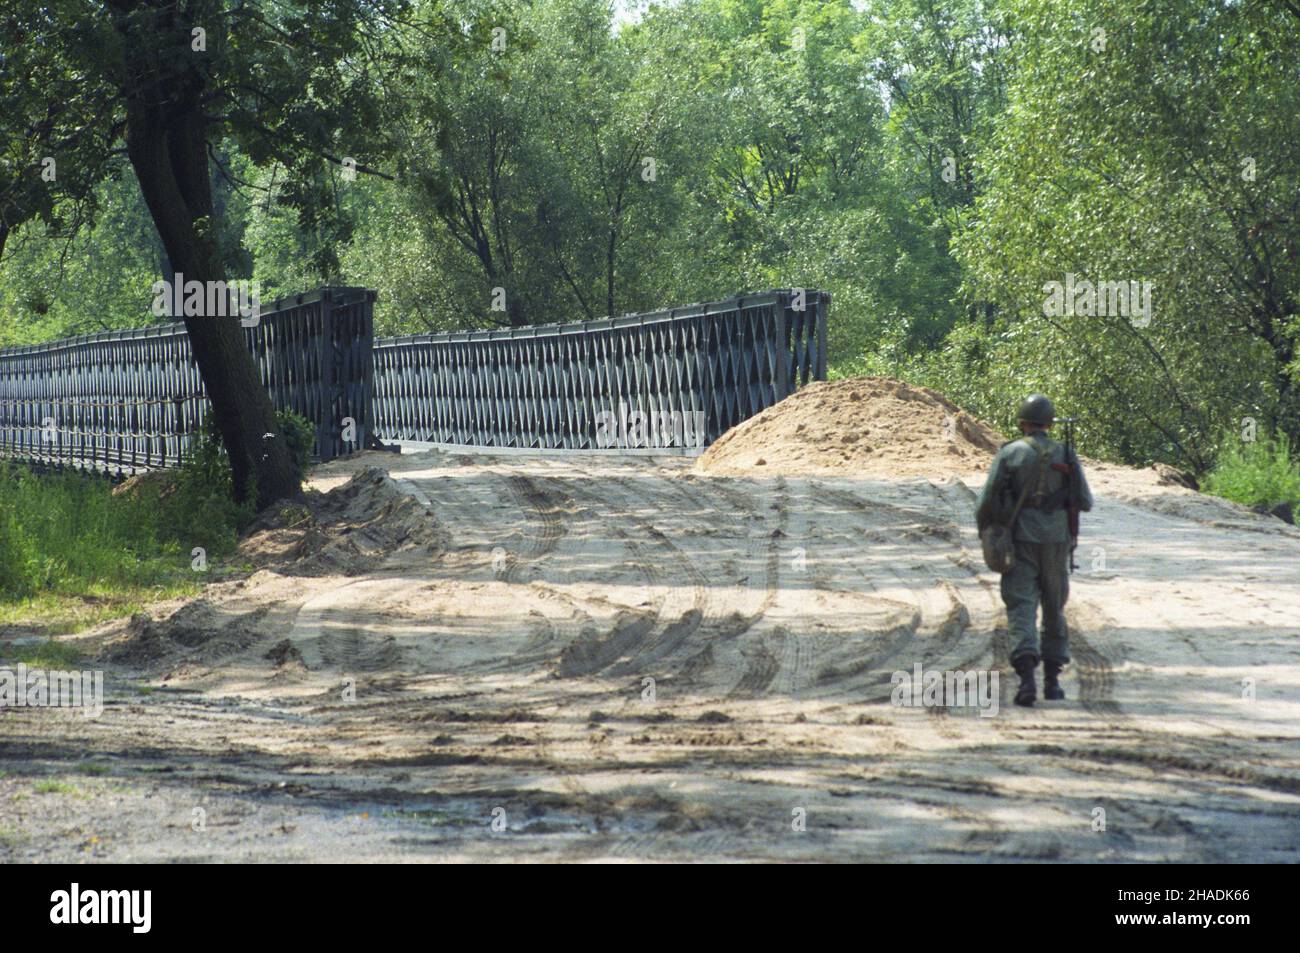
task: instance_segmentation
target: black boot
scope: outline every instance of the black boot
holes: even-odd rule
[[[1037,666],[1037,660],[1030,655],[1019,659],[1013,663],[1020,680],[1020,684],[1014,699],[1015,704],[1027,707],[1033,707],[1037,697],[1037,689],[1035,679],[1035,670]]]
[[[1059,674],[1063,665],[1059,662],[1044,660],[1044,697],[1048,700],[1065,700],[1065,694],[1059,683]]]

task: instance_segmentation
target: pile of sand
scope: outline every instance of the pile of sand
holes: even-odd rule
[[[810,384],[764,412],[728,431],[699,458],[695,468],[707,473],[760,476],[764,474],[943,478],[968,475],[985,470],[1005,437],[934,390],[878,377]]]
[[[312,491],[303,495],[302,503],[271,507],[254,526],[239,546],[239,557],[259,569],[270,569],[283,574],[304,575],[357,575],[372,571],[393,553],[419,547],[427,556],[442,550],[445,533],[434,517],[384,471],[368,465],[344,484],[323,495]]]
[[[272,662],[278,671],[301,666],[301,656],[293,646],[282,644],[301,603],[318,585],[340,577],[353,577],[377,571],[395,556],[414,566],[432,562],[446,546],[447,532],[434,515],[397,484],[385,471],[368,465],[326,494],[310,489],[294,500],[285,500],[263,511],[239,545],[233,562],[251,567],[253,573],[229,568],[214,577],[198,600],[162,603],[126,619],[113,620],[91,633],[90,644],[101,646],[108,661],[146,668],[168,667],[170,677],[225,663],[257,645],[275,640],[269,651],[258,647],[257,657]],[[151,477],[127,489],[137,493],[168,484],[164,479]]]
[[[134,613],[124,625],[124,637],[113,640],[106,653],[106,658],[114,663],[142,665],[186,654],[193,659],[215,660],[237,653],[264,638],[264,622],[268,614],[265,607],[246,612],[232,612],[201,598],[183,605],[164,619],[155,619],[146,612]]]

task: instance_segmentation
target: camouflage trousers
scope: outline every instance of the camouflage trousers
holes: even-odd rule
[[[1001,576],[1001,595],[1007,611],[1012,646],[1010,656],[1013,667],[1017,659],[1028,656],[1038,660],[1059,662],[1063,665],[1070,661],[1068,649],[1069,635],[1063,609],[1068,598],[1070,543],[1034,543],[1015,540],[1015,564],[1011,571]],[[1037,626],[1037,616],[1040,603],[1042,611],[1042,629],[1041,646]]]

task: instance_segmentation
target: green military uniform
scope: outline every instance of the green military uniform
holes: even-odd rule
[[[1001,576],[1001,595],[1006,607],[1013,644],[1010,657],[1013,668],[1021,658],[1063,665],[1069,663],[1069,637],[1063,610],[1068,597],[1071,540],[1067,513],[1063,504],[1066,475],[1050,465],[1066,463],[1065,446],[1038,430],[1031,435],[1005,444],[996,456],[977,504],[976,519],[981,530],[995,520],[1005,520],[1028,482],[1033,483],[1013,531],[1015,554],[1014,568]],[[1093,500],[1081,467],[1077,467],[1080,509],[1090,510]],[[1039,602],[1042,607],[1042,634],[1041,647],[1035,624]]]

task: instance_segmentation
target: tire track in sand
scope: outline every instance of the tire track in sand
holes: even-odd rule
[[[624,476],[602,476],[600,493],[580,484],[573,487],[579,495],[612,514],[613,533],[633,556],[633,567],[645,577],[649,585],[666,588],[666,594],[654,613],[636,625],[583,645],[571,653],[563,670],[564,677],[587,676],[607,672],[612,676],[648,675],[653,667],[671,658],[703,625],[717,620],[710,594],[710,580],[689,555],[654,524],[637,514],[636,507],[657,502],[656,512],[663,512],[662,499],[650,500],[645,489],[632,486]],[[678,612],[668,604],[679,600],[675,577],[688,585],[690,602]],[[635,539],[619,522],[629,523],[649,544]],[[669,557],[665,567],[650,551],[652,546]]]
[[[469,667],[480,674],[525,669],[553,658],[557,650],[571,643],[586,627],[594,625],[593,619],[581,603],[553,586],[535,586],[526,576],[537,571],[558,551],[563,540],[571,534],[561,495],[546,493],[532,478],[520,473],[503,473],[488,469],[490,479],[505,483],[505,495],[498,493],[489,500],[465,491],[467,487],[457,480],[444,481],[436,492],[439,504],[454,512],[456,524],[460,527],[470,524],[480,528],[481,545],[486,546],[503,537],[501,521],[491,518],[495,503],[507,497],[518,511],[525,525],[537,528],[524,534],[525,541],[517,554],[507,554],[506,567],[495,576],[508,585],[528,585],[530,595],[563,603],[570,611],[567,617],[547,616],[535,626],[533,634],[520,649],[503,658],[484,660]]]

